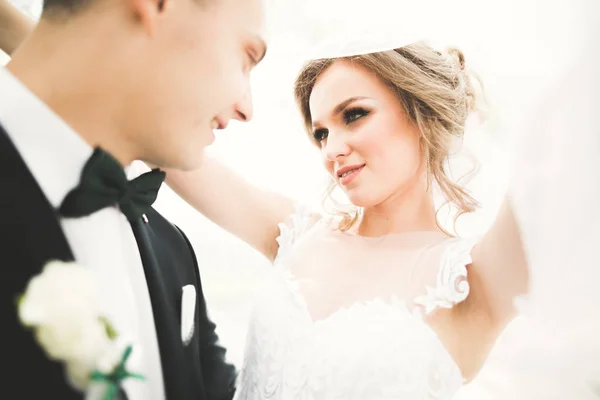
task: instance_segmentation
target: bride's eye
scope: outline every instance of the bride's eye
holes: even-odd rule
[[[363,108],[357,107],[358,108],[354,108],[346,109],[343,114],[344,121],[347,125],[367,115],[371,112]]]
[[[318,142],[320,142],[327,138],[328,132],[328,130],[326,129],[318,129],[314,131],[313,134],[314,139]]]

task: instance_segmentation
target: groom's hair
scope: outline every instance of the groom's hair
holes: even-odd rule
[[[43,5],[42,18],[48,17],[52,19],[58,16],[64,17],[73,15],[80,11],[88,5],[92,0],[43,0]]]
[[[91,3],[94,1],[103,1],[101,0],[43,0],[43,7],[42,18],[54,19],[63,18],[67,18],[76,14],[86,8]],[[217,0],[193,0],[202,5],[209,2],[213,2]]]

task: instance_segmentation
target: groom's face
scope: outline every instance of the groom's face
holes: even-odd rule
[[[202,159],[203,149],[214,141],[214,129],[224,128],[232,119],[250,121],[253,112],[250,85],[250,72],[265,54],[266,46],[262,37],[262,13],[261,0],[166,0],[162,12],[148,12],[148,20],[141,19],[149,33],[144,48],[142,65],[147,67],[134,79],[140,83],[130,101],[132,109],[127,112],[127,118],[132,121],[132,129],[137,130],[142,137],[145,161],[164,167],[190,169],[198,167]],[[134,0],[136,7],[146,7],[144,1]]]

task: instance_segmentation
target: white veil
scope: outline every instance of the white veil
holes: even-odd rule
[[[483,217],[472,219],[467,231],[478,234],[489,226],[500,202],[507,194],[518,220],[531,270],[531,290],[528,299],[518,299],[523,316],[505,334],[481,376],[482,385],[460,398],[562,399],[567,398],[590,399],[600,396],[600,319],[596,316],[600,303],[600,264],[596,250],[600,245],[600,125],[596,116],[600,106],[600,61],[595,52],[600,49],[599,32],[590,28],[598,25],[599,7],[591,2],[544,1],[504,2],[488,2],[454,1],[405,2],[399,9],[397,1],[335,1],[288,3],[287,7],[307,19],[300,24],[303,28],[312,27],[313,35],[303,35],[303,46],[289,46],[303,49],[303,59],[342,57],[394,49],[422,40],[463,48],[469,65],[473,49],[475,69],[480,66],[485,72],[482,77],[491,98],[491,121],[466,133],[467,141],[460,154],[474,154],[483,164],[484,179],[470,186],[476,198],[484,198]],[[484,137],[469,141],[470,132]],[[554,347],[550,350],[541,347],[549,343]]]
[[[541,328],[553,333],[559,345],[563,345],[572,364],[572,372],[590,382],[590,386],[595,388],[595,396],[600,396],[600,320],[597,316],[600,305],[600,263],[598,257],[600,242],[600,123],[598,117],[600,106],[600,56],[594,51],[588,51],[573,59],[573,65],[554,81],[540,97],[522,127],[515,166],[515,175],[511,182],[510,197],[520,227],[530,265],[530,295],[518,303],[525,314],[531,316]],[[599,31],[587,30],[589,49],[600,49]]]

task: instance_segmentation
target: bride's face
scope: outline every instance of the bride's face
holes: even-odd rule
[[[365,207],[375,206],[396,195],[401,196],[409,190],[426,190],[426,165],[422,161],[419,130],[408,118],[401,102],[392,90],[381,80],[373,74],[357,65],[353,65],[346,61],[336,61],[317,80],[310,98],[310,108],[313,124],[312,134],[321,149],[326,168],[354,205]]]

